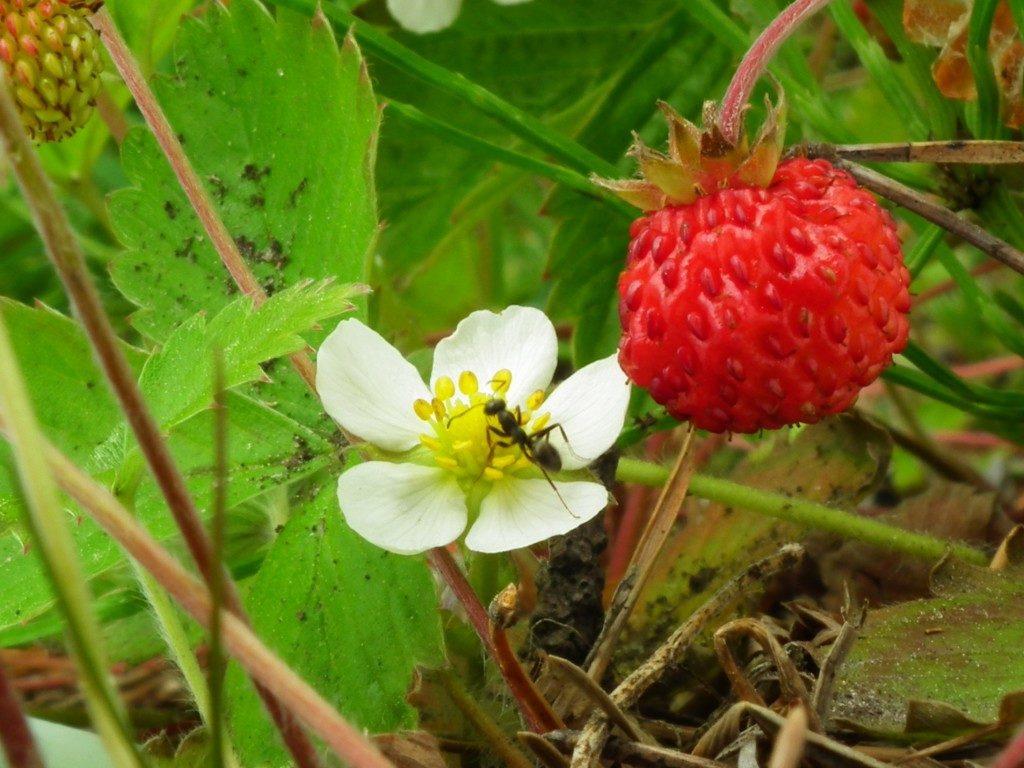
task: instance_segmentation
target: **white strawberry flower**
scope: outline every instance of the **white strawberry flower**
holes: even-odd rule
[[[327,412],[346,430],[387,453],[391,461],[366,461],[344,472],[338,482],[339,505],[350,527],[375,545],[402,554],[417,553],[455,541],[469,525],[465,546],[479,552],[501,552],[527,546],[569,531],[594,517],[607,503],[607,489],[593,480],[552,480],[554,487],[518,445],[501,438],[498,420],[484,408],[489,401],[501,398],[529,436],[543,430],[561,458],[562,471],[581,470],[613,445],[623,426],[629,398],[629,384],[614,355],[583,367],[547,395],[557,362],[557,338],[551,321],[537,309],[513,306],[498,314],[488,311],[473,312],[436,346],[429,389],[413,365],[378,334],[357,320],[343,320],[318,349],[317,389]]]
[[[461,11],[462,0],[387,0],[388,10],[401,26],[413,32],[422,34],[440,31],[452,25]],[[497,4],[509,6],[529,2],[529,0],[494,0]]]

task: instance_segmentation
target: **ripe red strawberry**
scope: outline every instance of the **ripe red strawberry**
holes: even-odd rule
[[[707,158],[709,133],[703,136],[704,156],[686,170],[693,201],[677,202],[677,195],[663,195],[649,214],[633,222],[627,266],[619,280],[622,335],[619,360],[627,374],[675,417],[712,431],[753,432],[799,422],[813,422],[850,406],[860,389],[874,380],[908,341],[909,281],[892,217],[847,174],[823,160],[792,159],[778,165],[771,128],[750,154],[744,149],[723,165],[720,153]],[[642,167],[658,164],[662,178],[669,161],[680,164],[677,141],[670,158],[637,148]],[[614,185],[633,200],[658,198],[647,182]],[[764,187],[755,182],[767,169],[753,167],[767,158],[774,172]],[[663,177],[657,187],[665,193]]]
[[[99,77],[102,66],[98,36],[87,19],[89,10],[84,0],[0,0],[0,62],[9,80],[22,121],[29,135],[37,141],[56,141],[74,134],[90,117],[100,85]]]

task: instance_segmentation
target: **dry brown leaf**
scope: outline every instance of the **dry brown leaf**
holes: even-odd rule
[[[373,740],[382,753],[398,768],[448,768],[434,735],[421,731],[405,731],[374,736]]]
[[[904,25],[909,37],[916,42],[942,49],[933,66],[933,79],[945,97],[962,100],[974,100],[977,96],[974,77],[966,53],[969,21],[974,0],[906,0],[904,7]],[[1011,128],[1020,128],[1024,123],[1024,43],[1016,26],[1008,3],[1004,0],[997,7],[990,38],[989,53],[1002,96],[1003,121]]]

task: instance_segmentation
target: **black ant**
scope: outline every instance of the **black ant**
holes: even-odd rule
[[[568,445],[568,439],[564,429],[560,424],[552,424],[530,434],[521,425],[522,415],[518,405],[513,413],[502,398],[492,398],[483,403],[484,414],[496,418],[498,426],[487,426],[487,436],[492,456],[495,448],[509,448],[518,445],[524,457],[538,468],[569,514],[575,518],[579,517],[570,508],[558,490],[550,475],[562,469],[562,459],[556,448],[549,441],[549,435],[557,430]],[[492,436],[498,440],[492,442]]]

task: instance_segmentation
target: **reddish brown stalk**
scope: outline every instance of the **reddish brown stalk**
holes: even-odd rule
[[[494,628],[485,608],[460,567],[448,549],[439,547],[429,551],[426,555],[431,566],[447,584],[465,611],[468,620],[484,646],[495,661],[527,725],[534,731],[542,733],[555,727],[543,711],[551,712],[550,707],[543,699],[522,668],[509,644],[504,631]]]
[[[259,685],[269,691],[294,712],[346,763],[356,768],[395,768],[362,733],[347,721],[313,688],[296,674],[258,639],[248,626],[237,615],[222,612],[221,617],[224,646]],[[69,461],[66,457],[50,445],[45,445],[46,459],[59,485],[73,499],[133,558],[151,573],[154,577],[197,623],[209,629],[212,600],[208,587],[193,576],[136,521],[110,492]],[[0,432],[5,427],[0,419]]]
[[[1017,355],[1008,355],[979,362],[954,366],[953,371],[959,376],[967,379],[980,378],[999,375],[1019,370],[1024,366],[1024,357]]]
[[[831,0],[796,0],[781,13],[762,33],[748,51],[738,68],[723,99],[719,115],[718,124],[724,138],[735,145],[740,139],[744,111],[757,81],[781,46],[806,19],[828,4]]]
[[[170,453],[159,427],[144,401],[132,370],[122,352],[119,341],[105,312],[65,213],[56,197],[51,183],[25,133],[5,82],[0,90],[0,138],[47,252],[62,282],[96,355],[188,548],[204,580],[210,583],[214,568],[222,567],[213,560],[211,546],[200,517],[183,478]],[[268,695],[263,695],[266,705],[301,768],[318,768],[319,764],[313,745],[288,714]],[[236,615],[245,616],[234,581],[224,573],[225,603]]]
[[[267,300],[267,295],[245,262],[235,241],[218,214],[207,192],[143,74],[136,60],[106,9],[101,9],[91,18],[95,27],[151,131],[168,161],[180,185],[197,215],[221,261],[240,290],[252,299],[257,306]],[[293,367],[311,388],[315,388],[315,369],[307,354],[300,352],[290,357]]]
[[[915,298],[914,303],[915,307],[919,307],[928,302],[936,298],[954,292],[959,288],[955,280],[949,279],[927,290],[923,291]],[[980,277],[1003,268],[1003,264],[996,261],[986,261],[971,269],[970,274],[974,277]]]
[[[1013,740],[999,756],[993,764],[991,768],[1024,768],[1024,729],[1021,729]]]
[[[495,650],[490,634],[490,621],[486,609],[483,605],[449,550],[442,546],[429,551],[426,556],[431,566],[442,578],[449,587],[465,611],[468,620],[486,649],[493,655]]]
[[[0,740],[9,765],[13,768],[44,768],[44,766],[17,694],[11,685],[4,667],[0,664]]]
[[[495,651],[495,658],[504,678],[516,701],[526,723],[531,730],[540,734],[565,728],[565,725],[540,693],[519,662],[504,630],[496,624],[491,623],[491,643]]]

